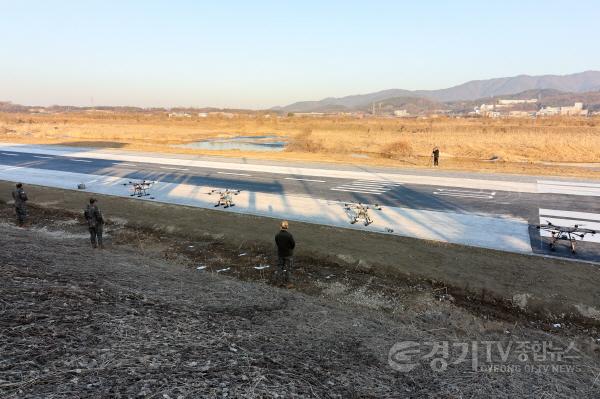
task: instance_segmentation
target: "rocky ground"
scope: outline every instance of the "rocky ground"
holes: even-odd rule
[[[0,205],[0,351],[0,398],[76,398],[91,397],[190,398],[315,397],[320,398],[409,397],[463,398],[478,397],[597,398],[600,390],[600,334],[595,327],[529,319],[519,313],[478,303],[476,298],[454,298],[442,286],[373,274],[369,270],[348,269],[331,262],[308,258],[297,258],[296,287],[287,291],[271,284],[274,261],[271,248],[225,245],[216,237],[196,242],[124,227],[115,222],[107,227],[107,249],[94,251],[88,246],[86,229],[77,215],[34,207],[28,229],[13,227],[11,207]],[[417,342],[420,353],[402,352],[405,341]],[[554,349],[554,359],[548,359],[551,349],[538,350],[550,342]],[[511,348],[503,361],[497,348]],[[546,353],[547,360],[531,358]],[[490,348],[491,361],[486,359],[486,348]]]

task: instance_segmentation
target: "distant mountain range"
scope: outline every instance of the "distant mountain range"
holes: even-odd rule
[[[406,109],[410,112],[409,108],[425,110],[448,107],[449,103],[468,102],[481,99],[515,95],[525,92],[536,97],[548,90],[547,94],[555,96],[559,94],[566,94],[570,97],[577,93],[595,92],[600,91],[600,71],[587,71],[580,73],[565,75],[546,75],[536,76],[522,75],[510,77],[471,81],[449,88],[437,90],[416,90],[392,89],[372,93],[335,98],[331,97],[316,101],[308,101],[298,102],[282,107],[276,107],[272,109],[284,112],[325,112],[366,111],[370,109],[375,102],[379,108],[381,102],[384,106]]]

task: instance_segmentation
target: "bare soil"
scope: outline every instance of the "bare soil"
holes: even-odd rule
[[[31,225],[25,230],[12,225],[12,208],[0,204],[0,266],[3,277],[0,283],[0,388],[1,398],[95,398],[118,397],[165,398],[230,397],[234,398],[287,397],[348,398],[380,397],[439,398],[492,397],[598,398],[600,367],[599,331],[582,325],[564,323],[559,327],[469,298],[455,298],[441,287],[423,281],[378,276],[366,271],[347,268],[330,261],[304,256],[297,258],[296,288],[288,290],[271,285],[274,261],[272,248],[224,245],[218,238],[189,241],[163,233],[127,227],[117,223],[107,225],[107,250],[92,250],[79,214],[34,207],[31,211]],[[494,372],[473,370],[470,362],[450,364],[445,371],[433,371],[426,362],[409,372],[395,371],[387,358],[393,344],[406,340],[463,342],[506,341],[550,341],[563,348],[574,342],[576,358],[560,362],[570,370]]]
[[[313,273],[340,274],[325,268],[326,264],[348,272],[365,273],[385,281],[409,280],[427,282],[445,290],[457,300],[470,306],[474,297],[479,308],[487,304],[497,310],[503,308],[512,315],[517,310],[551,323],[577,322],[600,326],[600,267],[594,264],[496,251],[440,242],[297,222],[293,222],[291,228],[297,243],[296,256],[299,265],[318,260],[319,267]],[[278,219],[167,204],[130,198],[95,195],[106,217],[124,226],[166,237],[172,237],[174,255],[184,253],[196,262],[212,261],[217,269],[227,266],[228,259],[221,261],[206,254],[205,248],[196,246],[193,252],[189,246],[199,242],[211,242],[211,251],[216,248],[241,253],[273,254],[273,236],[278,230]],[[31,202],[37,206],[80,213],[90,194],[86,192],[27,185],[26,189]],[[10,202],[14,183],[0,181],[0,201]],[[243,255],[235,262],[259,262]]]

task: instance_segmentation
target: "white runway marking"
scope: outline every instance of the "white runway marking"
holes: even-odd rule
[[[219,170],[218,174],[233,175],[240,176],[244,176],[248,177],[252,175],[248,174],[240,173],[224,172],[220,172]]]
[[[138,165],[127,163],[115,163],[112,165],[121,166],[128,166],[135,167]]]
[[[303,181],[314,182],[324,183],[327,181],[311,179],[293,178],[286,177],[285,180]]]
[[[2,155],[9,156],[18,156],[17,154],[7,153],[2,153]]]
[[[496,192],[478,191],[469,190],[453,189],[447,189],[439,188],[432,193],[435,195],[451,196],[455,197],[466,198],[489,199],[494,199]]]
[[[159,167],[162,169],[171,170],[184,171],[188,171],[189,169],[184,168],[168,167]]]
[[[53,157],[47,156],[41,156],[35,155],[32,157],[42,159],[54,159]]]
[[[70,161],[81,162],[87,163],[91,163],[93,161],[88,160],[74,159],[70,159]]]
[[[373,194],[383,194],[383,192],[377,191],[363,191],[355,189],[346,189],[336,188],[332,188],[331,191],[335,191],[350,192],[356,193]]]
[[[590,196],[600,196],[600,184],[581,182],[559,181],[538,180],[538,193],[549,193],[573,195]]]
[[[334,191],[338,191],[359,193],[372,194],[382,194],[392,189],[401,184],[402,183],[393,183],[382,181],[361,180],[357,180],[350,183],[348,183],[335,187],[330,190]]]
[[[582,219],[589,220],[600,221],[600,214],[583,212],[566,211],[545,209],[541,208],[543,209],[539,209],[539,215],[551,215],[559,217],[574,219]]]
[[[600,214],[592,213],[544,209],[539,209],[539,214],[540,224],[545,224],[550,223],[556,226],[567,227],[573,227],[576,225],[580,227],[597,231],[597,233],[593,235],[587,234],[582,239],[576,236],[574,237],[578,240],[587,242],[600,243]],[[539,230],[542,237],[552,237],[549,231]]]

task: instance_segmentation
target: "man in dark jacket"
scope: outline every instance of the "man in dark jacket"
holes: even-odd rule
[[[292,281],[293,261],[293,251],[295,247],[295,242],[293,236],[288,230],[289,225],[287,221],[281,221],[281,231],[276,235],[275,240],[278,252],[278,271],[277,269],[278,280],[281,284],[285,284],[289,288],[293,287]]]
[[[436,167],[440,166],[439,165],[439,161],[440,151],[438,147],[436,146],[435,146],[432,151],[433,162],[433,166]]]
[[[104,249],[103,242],[103,237],[102,239],[104,220],[102,214],[97,205],[97,199],[91,198],[84,212],[84,216],[88,224],[90,234],[90,238],[91,242],[93,248],[97,248],[99,244],[101,249]]]
[[[17,219],[17,223],[21,228],[26,224],[28,214],[26,201],[27,203],[28,198],[23,188],[23,183],[16,183],[16,189],[12,192],[12,196],[14,200],[14,205]]]

